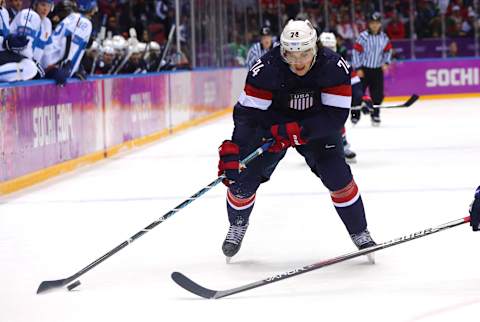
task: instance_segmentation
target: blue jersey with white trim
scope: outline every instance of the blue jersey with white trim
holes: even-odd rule
[[[351,103],[351,69],[348,63],[338,54],[326,48],[320,49],[317,55],[316,61],[310,70],[303,76],[298,76],[291,71],[289,66],[281,57],[280,48],[276,47],[264,56],[253,65],[248,74],[245,87],[235,107],[234,118],[248,120],[247,124],[254,124],[266,128],[274,124],[290,122],[297,122],[301,125],[309,139],[324,137],[328,136],[341,130],[348,116]]]
[[[71,76],[77,71],[89,40],[92,30],[92,25],[90,20],[78,13],[72,13],[59,23],[52,34],[51,43],[46,46],[44,55],[42,59],[42,66],[46,67],[56,64],[64,59],[66,60],[70,60],[73,66]],[[71,37],[71,42],[69,52],[65,53],[67,46],[67,37]]]
[[[14,34],[24,34],[29,40],[27,47],[18,54],[20,54],[32,60],[34,56],[34,47],[36,43],[36,39],[41,31],[41,18],[34,10],[30,9],[22,9],[15,17],[10,25],[10,32]]]
[[[9,15],[7,9],[0,7],[0,51],[4,51],[4,49],[2,45],[5,38],[9,35],[10,31],[9,24]]]

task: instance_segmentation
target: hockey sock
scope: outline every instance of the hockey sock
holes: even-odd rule
[[[363,203],[357,186],[353,178],[350,183],[342,189],[330,192],[333,203],[338,214],[346,227],[349,234],[357,233],[366,229],[367,225]]]
[[[256,194],[254,194],[246,198],[234,195],[229,188],[227,192],[227,209],[229,221],[232,224],[241,225],[245,225],[248,223],[250,214],[252,212]]]

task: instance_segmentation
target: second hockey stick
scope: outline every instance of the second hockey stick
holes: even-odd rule
[[[136,240],[190,204],[226,178],[224,174],[222,174],[209,184],[197,192],[161,217],[156,220],[123,242],[73,275],[63,279],[47,281],[42,281],[38,288],[37,294],[66,286],[69,291],[80,285],[80,281],[76,279],[86,273]],[[268,141],[265,143],[250,154],[239,162],[242,169],[249,163],[264,153],[273,143],[273,141]]]
[[[374,105],[375,108],[388,108],[386,109],[395,108],[407,108],[414,104],[419,98],[420,97],[416,94],[414,94],[408,98],[408,100],[401,104],[395,105]],[[362,107],[360,106],[355,106],[350,109],[354,110],[362,110]]]
[[[286,272],[282,273],[251,283],[240,286],[235,288],[223,290],[216,290],[208,289],[196,283],[181,273],[177,272],[172,273],[171,277],[177,284],[186,290],[201,297],[209,299],[217,299],[225,297],[252,289],[260,287],[305,273],[358,257],[365,255],[387,248],[416,239],[420,238],[451,228],[470,222],[470,217],[465,217],[441,225],[436,227],[430,228],[407,235],[367,248],[326,260],[322,261]]]
[[[374,105],[374,107],[381,108],[405,108],[409,107],[416,102],[419,98],[420,97],[416,94],[413,94],[407,101],[403,103],[404,104],[386,106],[382,105]]]

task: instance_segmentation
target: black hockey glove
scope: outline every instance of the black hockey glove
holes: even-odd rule
[[[56,67],[50,68],[46,74],[46,78],[54,79],[56,83],[58,86],[62,87],[66,84],[67,80],[70,75],[71,71],[71,65],[70,61],[68,61],[61,64],[60,67]]]
[[[480,185],[476,190],[474,199],[470,206],[470,224],[472,228],[473,231],[479,231],[480,229]]]
[[[9,34],[5,39],[3,44],[4,48],[8,51],[15,52],[20,52],[28,46],[29,40],[25,35],[11,34]]]

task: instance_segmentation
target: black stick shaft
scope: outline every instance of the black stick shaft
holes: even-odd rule
[[[197,192],[161,217],[150,224],[117,246],[82,269],[73,275],[65,279],[52,281],[45,281],[41,283],[37,291],[37,294],[51,289],[64,286],[86,273],[136,240],[172,216],[179,211],[184,208],[207,192],[219,183],[225,178],[225,175],[221,175],[209,184]],[[246,166],[250,162],[265,152],[273,142],[270,141],[265,143],[241,161],[242,166]]]

